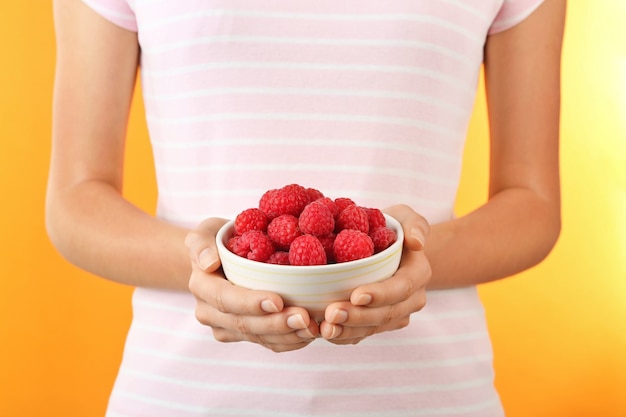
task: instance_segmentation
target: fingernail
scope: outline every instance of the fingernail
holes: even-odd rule
[[[209,249],[210,248],[206,248],[200,252],[198,256],[198,265],[199,265],[201,269],[205,270],[207,269],[214,264],[217,260],[217,258],[213,250]]]
[[[339,336],[342,332],[342,326],[333,325],[332,327],[332,331],[330,337],[327,339],[333,339]]]
[[[368,294],[362,294],[358,296],[355,301],[355,305],[362,306],[370,304],[372,301],[372,296]]]
[[[304,329],[296,331],[296,335],[299,337],[303,339],[311,339],[316,337],[312,334],[312,332],[307,328],[305,329]]]
[[[421,236],[422,236],[420,229],[415,228],[410,231],[410,237],[420,243],[419,244],[420,249],[423,249],[424,247],[424,243]]]
[[[338,324],[343,323],[348,319],[348,313],[344,310],[338,309],[336,309],[332,312],[330,322],[334,324]]]
[[[261,307],[264,312],[271,313],[276,313],[280,311],[273,301],[269,299],[266,299],[261,302]]]
[[[308,327],[307,326],[301,314],[295,314],[288,317],[287,322],[288,327],[295,330],[301,329],[305,329]]]

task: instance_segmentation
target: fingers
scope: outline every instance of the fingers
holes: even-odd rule
[[[307,346],[316,339],[314,338],[304,338],[299,336],[295,333],[288,334],[280,337],[276,336],[256,335],[235,333],[235,332],[229,330],[218,328],[213,328],[213,335],[216,340],[224,343],[245,341],[255,343],[263,346],[275,352],[286,352],[301,349]]]
[[[350,301],[353,305],[358,306],[377,307],[396,304],[406,301],[416,292],[424,292],[425,288],[429,282],[432,274],[431,266],[423,251],[416,252],[405,250],[403,256],[401,263],[399,268],[393,276],[383,281],[358,287],[351,294]]]
[[[425,304],[425,298],[422,292],[417,292],[406,302],[375,308],[353,306],[349,303],[335,303],[327,309],[326,321],[322,322],[320,326],[320,335],[331,342],[339,344],[354,344],[373,334],[404,328],[409,324],[412,313],[422,308]]]
[[[312,320],[305,309],[296,307],[285,308],[282,298],[277,294],[265,291],[256,291],[234,285],[225,279],[219,268],[221,264],[215,245],[216,234],[227,220],[216,218],[211,218],[206,220],[187,235],[185,242],[192,261],[192,272],[189,282],[189,290],[197,298],[196,317],[200,323],[211,327],[216,340],[224,342],[247,341],[257,343],[277,352],[299,349],[311,343],[319,334],[319,328],[316,322]]]
[[[215,274],[208,275],[203,273],[199,273],[193,272],[189,282],[189,289],[198,301],[224,314],[249,315],[264,315],[268,313],[276,313],[282,311],[284,304],[282,298],[275,293],[263,291],[255,291],[234,285],[228,281],[222,276]]]
[[[390,323],[411,315],[411,314],[421,310],[426,304],[426,298],[425,291],[417,291],[401,302],[377,307],[363,307],[355,306],[348,302],[336,303],[329,306],[326,311],[325,322],[332,324],[338,324],[346,327],[378,327],[382,328],[386,326]]]
[[[382,326],[352,327],[324,322],[320,326],[320,336],[332,343],[340,345],[352,344],[356,344],[360,342],[364,339],[374,334],[387,331],[398,330],[408,326],[410,320],[410,316],[405,316],[392,321],[391,321]]]
[[[401,223],[405,237],[405,247],[414,251],[419,251],[423,249],[430,231],[430,226],[426,219],[420,215],[407,205],[400,204],[389,207],[383,210],[386,213],[393,217]]]
[[[352,292],[349,302],[334,303],[328,306],[325,312],[325,320],[320,327],[320,335],[335,344],[354,344],[373,334],[403,328],[409,324],[411,314],[421,310],[426,305],[426,286],[430,279],[431,273],[430,265],[423,251],[417,251],[405,250],[400,267],[393,276],[384,281],[359,287]]]
[[[307,345],[319,335],[337,344],[357,343],[364,338],[374,333],[401,328],[407,325],[412,313],[421,309],[425,304],[425,287],[430,277],[430,267],[422,250],[429,232],[428,222],[407,205],[397,205],[384,210],[400,221],[405,235],[404,252],[400,267],[394,276],[382,282],[358,287],[351,295],[350,302],[335,303],[326,309],[326,319],[319,327],[304,309],[296,307],[285,308],[281,297],[271,292],[249,290],[233,285],[218,273],[220,263],[215,244],[215,235],[226,220],[215,218],[208,219],[187,235],[185,243],[191,256],[193,272],[188,287],[198,300],[196,314],[199,322],[212,327],[215,338],[220,341],[229,342],[246,340],[257,343],[277,352],[299,349]]]
[[[218,218],[210,218],[204,221],[188,234],[185,240],[192,262],[192,274],[189,281],[189,289],[198,300],[224,313],[243,315],[259,315],[278,312],[282,310],[283,304],[282,298],[276,294],[269,292],[252,291],[231,284],[220,274],[210,274],[219,270],[220,262],[215,245],[215,237],[217,232],[226,220]]]
[[[195,272],[190,280],[190,289],[196,298],[196,317],[199,322],[212,328],[215,339],[224,342],[247,341],[260,344],[276,352],[281,352],[299,349],[307,345],[319,335],[319,327],[305,309],[296,307],[285,308],[282,298],[275,293],[251,290],[233,285],[221,276],[215,273]]]
[[[209,218],[202,222],[186,236],[185,243],[190,255],[193,264],[203,271],[211,272],[217,270],[220,265],[219,257],[215,245],[215,237],[221,226],[228,221],[220,218]]]
[[[243,316],[228,314],[216,313],[213,321],[222,325],[222,326],[215,325],[214,328],[228,329],[232,334],[243,335],[247,339],[254,339],[258,338],[264,342],[269,343],[298,343],[305,339],[312,339],[316,337],[318,332],[317,324],[312,320],[304,309],[295,307],[288,307],[283,312],[261,316]]]
[[[319,335],[319,329],[315,321],[311,320],[307,312],[303,308],[290,307],[279,313],[269,314],[262,316],[249,316],[228,314],[212,311],[209,320],[212,324],[213,333],[216,340],[223,342],[249,341],[262,345],[276,352],[281,352],[299,349],[311,343]]]

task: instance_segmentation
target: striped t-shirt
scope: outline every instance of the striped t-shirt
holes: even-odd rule
[[[314,0],[83,0],[97,12],[117,25],[137,32],[141,48],[141,76],[148,125],[154,153],[159,193],[157,214],[165,220],[190,227],[210,216],[232,217],[245,208],[256,206],[264,191],[294,182],[318,189],[331,197],[349,197],[364,206],[381,208],[406,202],[433,223],[452,219],[466,130],[473,106],[485,41],[488,35],[512,27],[531,13],[542,0]],[[196,322],[191,294],[138,288],[133,295],[133,317],[119,374],[109,402],[108,417],[299,416],[399,416],[492,417],[504,415],[493,382],[492,353],[482,307],[474,287],[428,293],[428,305],[414,316],[406,329],[375,335],[354,346],[337,346],[321,339],[299,351],[277,354],[250,343],[223,344],[214,340],[210,329]]]

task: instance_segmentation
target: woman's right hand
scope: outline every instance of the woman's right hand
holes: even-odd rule
[[[296,307],[285,307],[282,298],[277,294],[265,291],[250,290],[232,284],[223,275],[219,258],[215,244],[215,237],[218,230],[227,221],[217,218],[209,218],[188,234],[185,241],[192,263],[192,271],[188,287],[197,300],[196,317],[203,324],[211,327],[216,340],[223,342],[247,341],[259,344],[275,352],[282,352],[296,350],[305,347],[315,339],[319,333],[319,327],[304,308]]]

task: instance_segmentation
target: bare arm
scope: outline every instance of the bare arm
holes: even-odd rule
[[[124,147],[128,115],[136,78],[139,48],[136,34],[117,27],[97,15],[79,0],[55,0],[55,21],[57,30],[58,58],[55,84],[53,146],[47,198],[46,221],[49,236],[59,251],[71,262],[102,277],[130,285],[192,291],[198,300],[196,315],[201,322],[212,327],[216,339],[225,342],[245,340],[260,344],[277,352],[303,348],[316,338],[318,328],[303,308],[285,307],[277,294],[248,290],[231,285],[222,275],[214,245],[215,233],[224,221],[220,219],[208,219],[193,232],[165,223],[143,212],[122,197]]]
[[[177,289],[186,289],[191,268],[184,241],[187,231],[160,221],[131,205],[122,195],[123,162],[126,130],[129,110],[137,72],[139,48],[136,34],[118,27],[103,19],[78,0],[55,0],[54,7],[57,42],[57,63],[55,83],[53,118],[53,144],[47,198],[46,223],[50,238],[59,251],[69,260],[80,267],[103,277],[126,284]]]
[[[489,201],[483,206],[463,217],[444,224],[433,225],[426,250],[433,272],[429,288],[442,288],[477,284],[505,277],[526,269],[538,263],[550,252],[560,233],[559,158],[558,152],[560,96],[560,57],[565,11],[565,0],[548,0],[523,22],[508,30],[489,37],[485,49],[485,71],[491,140]]]
[[[429,233],[423,219],[409,207],[401,205],[388,208],[387,212],[402,221],[405,235],[409,237],[400,267],[394,276],[382,282],[359,287],[351,295],[351,302],[332,303],[326,310],[326,321],[319,326],[321,335],[337,344],[356,343],[369,335],[407,326],[411,314],[423,308],[426,302],[425,288],[435,289],[468,286],[506,277],[535,265],[550,252],[560,232],[559,142],[560,60],[565,4],[565,0],[548,0],[526,20],[513,28],[489,37],[485,49],[485,71],[491,135],[490,189],[488,202],[470,214],[448,222],[432,225]],[[423,250],[418,240],[426,243]]]

